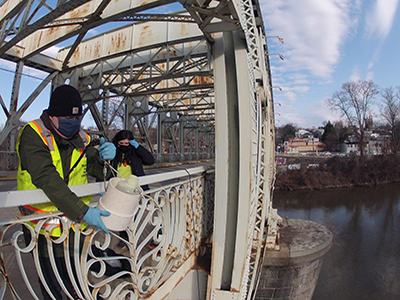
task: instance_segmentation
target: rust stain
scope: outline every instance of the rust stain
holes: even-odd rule
[[[3,256],[0,258],[1,274],[8,287],[10,291],[13,291],[12,287],[11,282],[7,273],[6,266]]]
[[[80,56],[80,46],[78,46],[73,53],[71,57],[71,59],[78,60]]]
[[[154,287],[145,292],[146,298],[154,294],[158,288],[157,286]],[[170,289],[173,290],[176,288],[176,287],[186,275],[182,274],[177,280],[176,284]],[[183,264],[180,260],[177,265],[178,269]]]
[[[84,54],[84,57],[92,57],[91,52],[92,54],[92,48],[87,46],[86,44],[84,47],[84,52],[83,50]]]
[[[141,2],[140,2],[138,6],[142,6],[147,4],[151,2],[149,1],[143,1]]]
[[[38,48],[41,42],[42,36],[43,31],[40,31],[40,33],[37,39],[37,46]]]
[[[139,41],[138,45],[144,45],[146,40],[151,38],[153,35],[152,31],[149,28],[151,27],[148,25],[146,25],[142,27],[142,30],[140,34]]]
[[[99,56],[100,58],[101,52],[101,45],[100,41],[97,41],[94,46],[94,57],[98,58]]]
[[[88,4],[77,7],[68,13],[71,18],[79,18],[87,16],[90,11],[89,10],[89,4]]]
[[[115,52],[118,52],[125,49],[126,47],[127,38],[125,34],[121,33],[119,33],[115,36],[111,36],[111,45]],[[110,54],[110,51],[108,51],[108,54]]]
[[[147,76],[143,74],[141,74],[138,78],[139,80],[143,80],[143,79],[147,78]]]
[[[14,47],[16,55],[16,56],[21,57],[22,53],[20,48],[18,47]]]
[[[167,87],[169,86],[167,86],[165,81],[161,81],[158,86],[159,89],[163,89]]]
[[[160,69],[164,71],[166,70],[166,63],[163,63],[159,64]]]
[[[188,36],[190,35],[188,30],[187,28],[187,24],[183,23],[179,24],[181,25],[181,31],[180,36]]]
[[[46,31],[46,35],[52,35],[53,33],[54,32],[58,30],[58,29],[54,27],[49,27],[51,28],[47,28]]]
[[[213,83],[212,79],[210,77],[206,76],[198,76],[194,77],[193,81],[192,81],[194,85],[202,84]]]

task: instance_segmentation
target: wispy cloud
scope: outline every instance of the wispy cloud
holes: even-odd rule
[[[290,121],[300,124],[309,124],[314,119],[317,124],[329,119],[333,121],[332,112],[322,103],[315,103],[308,108],[309,103],[305,102],[309,99],[306,95],[317,85],[331,84],[336,69],[342,58],[343,46],[347,39],[357,34],[357,30],[361,15],[361,0],[276,0],[274,1],[261,1],[263,15],[267,36],[273,36],[277,35],[284,38],[286,44],[282,45],[274,39],[268,39],[269,52],[282,52],[285,57],[285,61],[274,60],[271,56],[272,74],[272,81],[283,87],[283,94],[277,95],[280,102],[298,106],[297,110],[289,108],[282,113],[281,122]],[[319,110],[315,109],[319,105],[323,106]]]
[[[350,77],[350,81],[356,81],[361,80],[360,77],[360,71],[358,67],[355,67],[352,72],[351,76]]]
[[[389,33],[393,25],[396,13],[398,8],[399,0],[376,0],[375,4],[369,10],[366,15],[366,32],[367,36],[371,36],[375,34],[380,38],[384,39]]]
[[[262,4],[262,10],[264,14],[264,20],[268,33],[272,35],[276,34],[284,37],[285,41],[285,61],[288,60],[286,68],[292,70],[305,70],[316,76],[329,77],[340,58],[340,47],[344,42],[350,30],[354,25],[356,19],[358,4],[352,0],[328,0],[324,1],[316,0],[305,0],[301,1],[293,0],[278,0]]]

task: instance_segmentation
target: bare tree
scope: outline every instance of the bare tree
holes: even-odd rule
[[[391,144],[390,142],[391,149],[394,154],[398,153],[400,150],[400,115],[399,117],[400,109],[400,87],[398,87],[396,92],[392,87],[385,89],[381,91],[382,98],[382,102],[380,106],[380,111],[381,115],[384,119],[391,136]]]
[[[334,110],[339,111],[345,118],[351,127],[355,129],[355,133],[359,140],[360,146],[360,155],[363,156],[364,152],[365,136],[365,132],[370,124],[372,118],[371,109],[375,96],[379,93],[378,88],[371,80],[365,81],[359,81],[353,82],[355,81],[348,82],[343,84],[341,90],[336,92],[327,100],[327,104]]]
[[[111,98],[109,102],[108,114],[108,118],[109,120],[113,120],[112,125],[111,124],[112,129],[119,129],[124,128],[125,116],[125,110],[123,105],[121,108],[121,100],[117,98]]]

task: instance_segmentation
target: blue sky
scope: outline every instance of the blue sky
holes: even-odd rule
[[[400,49],[399,45],[400,23],[399,0],[276,0],[270,1],[260,0],[267,36],[281,36],[284,40],[284,45],[275,38],[268,38],[269,53],[283,53],[284,61],[274,54],[270,57],[276,117],[276,126],[292,123],[300,127],[319,127],[325,121],[334,121],[341,117],[332,112],[325,102],[334,92],[340,90],[342,84],[352,80],[364,80],[371,79],[382,88],[400,86]],[[0,60],[1,95],[8,108],[13,78],[14,64]],[[24,69],[24,73],[30,75],[22,77],[22,91],[20,95],[19,106],[40,82],[32,77],[45,77],[36,70]],[[43,109],[48,106],[49,86],[24,115],[22,120],[27,121],[38,117]],[[5,124],[5,115],[0,112],[0,124]],[[51,56],[55,56],[56,47],[48,52]],[[90,124],[90,117],[85,117],[84,124]],[[376,110],[375,120],[380,119]]]
[[[273,38],[268,39],[269,53],[282,53],[284,57],[283,61],[277,56],[270,56],[273,86],[283,89],[273,88],[275,102],[276,126],[281,126],[290,123],[303,127],[320,127],[324,121],[335,121],[341,117],[337,114],[332,112],[325,102],[335,91],[339,91],[343,83],[355,80],[367,80],[372,79],[380,88],[395,87],[400,86],[400,79],[399,75],[400,63],[399,39],[400,33],[400,16],[398,4],[399,0],[301,0],[276,0],[272,1],[261,1],[261,7],[268,36],[280,36],[284,38],[284,44]],[[379,120],[378,110],[376,110],[374,120]],[[377,96],[376,103],[381,99]]]

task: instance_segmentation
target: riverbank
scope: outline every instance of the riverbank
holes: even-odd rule
[[[276,179],[275,186],[275,190],[317,190],[344,187],[367,186],[374,186],[385,183],[400,182],[400,157],[396,156],[375,156],[361,157],[357,156],[345,157],[334,156],[334,157],[327,159],[324,163],[317,166],[301,165],[299,169],[288,170],[285,172],[278,172]]]

